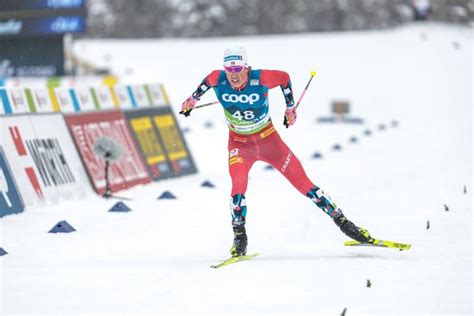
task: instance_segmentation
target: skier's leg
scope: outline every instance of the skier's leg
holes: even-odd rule
[[[285,154],[274,161],[274,157],[270,158],[269,163],[279,170],[282,175],[286,177],[291,184],[300,192],[307,197],[308,197],[322,210],[333,219],[337,217],[341,214],[341,211],[328,195],[324,193],[324,191],[311,182],[311,181],[306,174],[302,165],[299,160],[289,148],[283,143],[285,150],[281,151]]]
[[[232,218],[232,226],[244,225],[246,216],[246,204],[245,193],[247,189],[249,171],[255,161],[255,158],[248,154],[246,150],[237,149],[238,154],[232,157],[232,151],[230,151],[229,160],[229,171],[232,182],[232,186],[230,203]],[[236,151],[236,148],[232,149]]]
[[[279,135],[275,132],[267,142],[264,142],[265,145],[260,146],[260,151],[261,159],[267,162],[280,171],[290,182],[294,187],[304,195],[308,197],[323,211],[332,218],[341,231],[351,238],[361,242],[368,242],[371,237],[367,230],[360,228],[355,225],[345,217],[341,210],[323,190],[311,182],[307,176],[299,160],[282,140]]]
[[[247,207],[246,203],[245,194],[248,182],[248,173],[256,159],[256,151],[254,147],[247,144],[244,146],[235,142],[230,138],[229,145],[229,171],[232,181],[232,188],[230,202],[230,206],[232,218],[232,226],[234,234],[234,238],[233,245],[230,251],[233,256],[245,255],[247,248],[247,237],[245,227]]]
[[[340,212],[336,205],[327,194],[326,194],[309,179],[300,161],[284,142],[276,132],[268,137],[268,140],[263,141],[260,147],[260,153],[261,159],[269,163],[288,179],[288,180],[299,192],[308,197],[320,208],[331,217],[334,218],[338,216]]]

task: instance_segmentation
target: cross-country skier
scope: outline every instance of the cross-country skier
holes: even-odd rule
[[[349,220],[323,190],[310,181],[297,157],[282,140],[272,123],[269,112],[268,90],[280,86],[286,102],[285,121],[286,126],[294,125],[297,117],[290,78],[287,72],[276,70],[254,70],[248,65],[245,49],[241,48],[227,48],[224,53],[224,70],[215,70],[205,77],[191,96],[184,101],[180,113],[188,117],[196,104],[204,93],[213,87],[219,101],[223,107],[225,116],[228,122],[229,132],[228,149],[229,153],[228,162],[232,185],[230,206],[231,210],[234,239],[231,251],[232,256],[246,255],[247,245],[247,237],[245,228],[247,208],[245,195],[247,187],[249,170],[256,161],[260,160],[270,164],[289,180],[296,189],[311,200],[328,215],[332,218],[341,231],[351,238],[362,243],[368,242],[371,238],[367,230],[358,227]]]

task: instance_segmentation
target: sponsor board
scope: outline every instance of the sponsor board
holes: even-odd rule
[[[27,77],[41,77],[60,76],[64,74],[64,49],[63,36],[33,37],[22,38],[2,36],[2,30],[2,26],[14,25],[17,23],[12,23],[14,19],[7,19],[7,23],[3,24],[0,17],[0,78]],[[0,7],[3,5],[1,0]]]
[[[97,88],[93,90],[96,96],[100,109],[112,109],[116,108],[116,105],[113,96],[109,87],[103,86]]]
[[[0,88],[0,115],[4,115],[12,112],[9,104],[8,97],[6,93],[6,89],[4,89]]]
[[[121,109],[128,109],[135,108],[137,107],[136,102],[131,89],[130,86],[120,85],[118,85],[114,87],[113,88],[118,101],[118,103]]]
[[[131,90],[137,107],[148,107],[152,105],[152,103],[149,95],[144,85],[134,85],[129,87]]]
[[[29,105],[27,99],[24,89],[12,88],[6,90],[9,102],[11,109],[11,113],[18,114],[25,113],[29,113],[30,111]]]
[[[131,111],[127,111],[126,115],[131,126],[133,118],[137,119],[142,118],[147,127],[147,137],[151,137],[151,128],[149,122],[150,119],[156,134],[156,138],[164,152],[167,162],[171,168],[172,176],[178,176],[197,172],[195,164],[173,113],[169,107],[154,107],[150,108]],[[141,139],[145,134],[139,136],[134,134],[139,144],[146,159],[151,157],[148,149],[144,146],[148,143]],[[161,177],[169,177],[167,173],[159,176],[158,179]],[[156,168],[151,163],[147,164],[152,168]],[[153,157],[149,162],[154,162]]]
[[[66,88],[54,88],[55,95],[61,112],[65,113],[78,112],[80,111],[80,109],[76,99],[75,98],[75,93],[72,89]]]
[[[23,212],[24,208],[23,202],[21,196],[17,187],[14,179],[13,174],[9,165],[5,153],[0,145],[0,218],[7,215]]]
[[[85,0],[2,0],[2,7],[0,7],[0,11],[30,10],[57,9],[75,9],[80,8],[85,6]]]
[[[61,199],[70,199],[76,197],[83,197],[88,191],[89,185],[83,168],[68,132],[67,127],[61,114],[54,113],[30,116],[23,115],[6,117],[0,117],[1,144],[10,163],[22,196],[26,205],[33,206],[54,203]]]
[[[41,113],[43,113],[54,112],[52,102],[50,98],[49,91],[46,89],[38,89],[34,88],[36,89],[31,89],[32,98],[33,98],[36,110],[36,112]]]
[[[27,87],[32,88],[45,88],[46,86],[47,79],[46,78],[34,77],[15,77],[11,78],[6,78],[4,83],[6,88],[23,88]]]
[[[163,143],[160,138],[159,132],[153,120],[154,116],[158,115],[156,109],[141,109],[137,110],[125,111],[124,113],[127,118],[131,131],[146,163],[148,167],[153,180],[159,180],[176,176],[168,159]]]
[[[111,137],[121,144],[123,151],[123,156],[118,160],[111,163],[109,171],[109,178],[111,191],[114,192],[131,187],[135,185],[149,183],[151,179],[132,138],[125,119],[121,111],[117,110],[110,110],[108,111],[83,113],[71,115],[67,115],[65,118],[74,141],[79,152],[92,184],[97,193],[103,194],[105,190],[105,175],[104,171],[105,162],[94,154],[93,146],[98,137],[105,136]]]
[[[33,16],[19,15],[15,17],[8,16],[4,17],[0,16],[0,35],[7,36],[28,36],[37,35],[41,36],[48,35],[56,35],[68,33],[83,33],[85,29],[85,17],[82,15],[48,16]]]
[[[90,88],[76,88],[75,91],[76,97],[81,111],[95,111],[98,105],[96,103]]]
[[[44,193],[39,181],[39,176],[31,156],[27,150],[24,139],[34,139],[36,136],[28,116],[7,116],[5,117],[0,117],[0,141],[11,167],[25,203],[27,206],[44,204]]]
[[[153,106],[167,106],[169,103],[166,93],[162,84],[151,84],[145,86],[148,91],[152,101]]]

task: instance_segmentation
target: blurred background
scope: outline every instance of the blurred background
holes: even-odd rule
[[[156,1],[140,0],[136,1],[118,0],[99,0],[88,3],[89,18],[85,36],[100,37],[200,37],[290,33],[381,29],[395,26],[414,20],[415,18],[454,23],[468,23],[473,19],[474,5],[470,0],[424,0],[420,1],[402,0],[253,0],[246,1],[226,0],[160,0]],[[130,19],[138,15],[140,19]]]
[[[460,25],[472,25],[474,14],[474,2],[467,0],[325,0],[251,0],[247,1],[225,0],[70,0],[2,0],[0,7],[0,78],[31,76],[57,76],[81,74],[110,74],[112,70],[100,65],[93,65],[81,59],[80,52],[72,53],[74,39],[101,38],[192,38],[314,32],[326,32],[360,30],[377,30],[391,28],[415,21],[434,21]]]

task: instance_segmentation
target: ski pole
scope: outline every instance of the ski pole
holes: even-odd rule
[[[214,102],[207,103],[200,105],[196,106],[193,108],[186,111],[180,111],[179,114],[183,114],[186,117],[188,117],[193,109],[196,109],[208,106],[219,103],[219,101],[212,101]]]
[[[306,85],[297,103],[294,108],[295,110],[299,107],[300,103],[304,96],[313,78],[314,77],[316,76],[316,72],[313,70],[312,72],[311,70],[311,75],[309,80]],[[287,128],[289,127],[286,116],[284,118],[284,124],[286,127]]]

